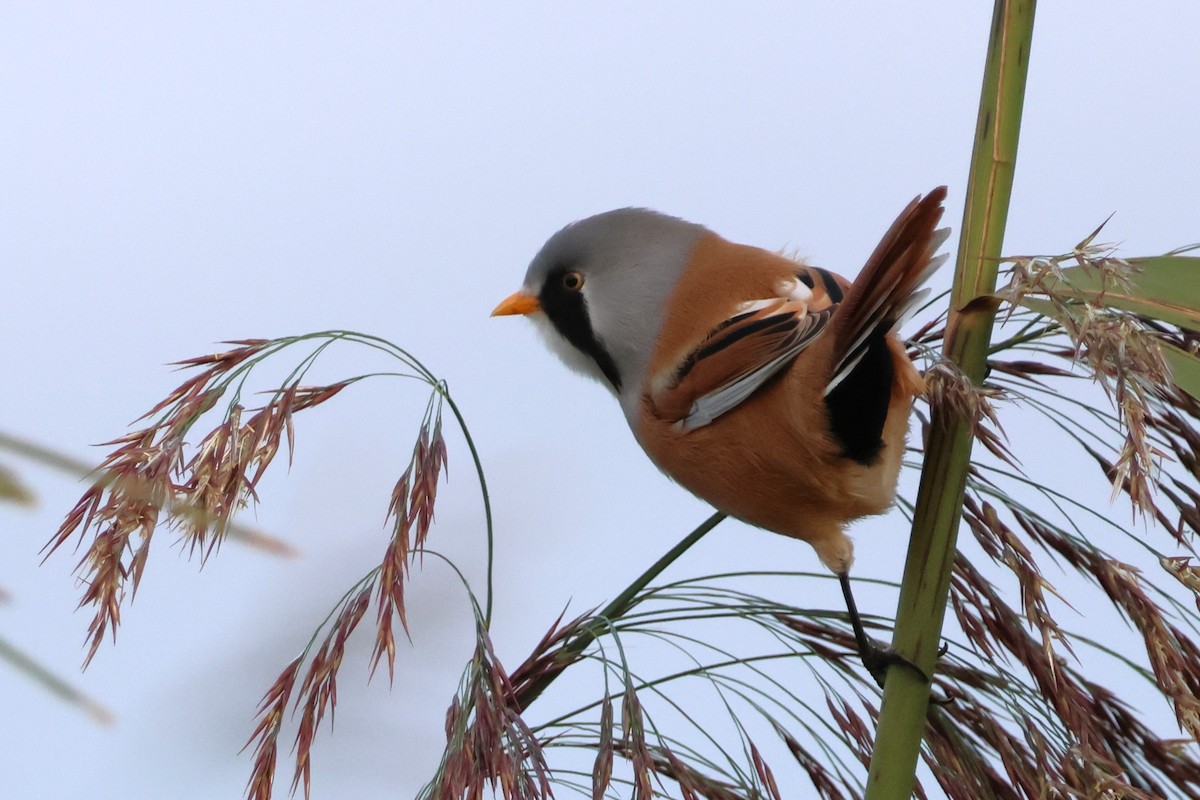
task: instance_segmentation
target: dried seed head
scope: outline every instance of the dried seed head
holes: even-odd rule
[[[447,717],[447,747],[436,775],[421,796],[428,798],[481,798],[487,787],[499,791],[506,800],[547,800],[554,796],[550,787],[550,772],[545,760],[542,742],[525,723],[517,709],[511,681],[496,658],[486,631],[478,626],[476,650],[459,694],[456,698]]]
[[[823,800],[846,800],[846,796],[843,792],[838,780],[807,750],[802,746],[798,740],[785,730],[780,727],[778,723],[773,723],[775,729],[796,761],[807,774],[812,782],[815,789]],[[859,795],[846,787],[852,797],[857,799]]]
[[[947,414],[963,419],[971,426],[974,437],[996,456],[1006,462],[1015,465],[1015,461],[1008,449],[1005,435],[994,406],[994,400],[1001,396],[1001,391],[992,385],[976,386],[952,361],[940,360],[929,367],[924,374],[930,406],[934,414]]]
[[[592,790],[593,800],[602,800],[611,782],[614,750],[613,729],[613,706],[610,695],[606,692],[602,702],[599,726],[599,739],[597,749],[597,755],[593,766],[592,777]]]
[[[85,590],[82,602],[96,608],[89,635],[90,644],[85,665],[94,655],[105,632],[115,633],[128,581],[134,594],[145,568],[151,537],[164,516],[182,533],[182,543],[203,560],[217,548],[227,532],[231,516],[253,498],[256,486],[277,452],[284,424],[296,409],[310,407],[335,395],[347,382],[307,390],[293,384],[272,394],[271,401],[242,423],[243,407],[234,402],[217,426],[203,438],[191,458],[185,458],[185,439],[201,417],[216,406],[236,377],[252,368],[278,342],[265,340],[242,340],[230,351],[179,362],[184,368],[199,369],[139,420],[153,420],[146,426],[108,443],[115,448],[104,458],[96,480],[68,515],[45,549],[49,555],[74,535],[85,537],[90,529],[96,533],[77,569]]]
[[[758,780],[765,788],[771,800],[782,800],[779,790],[772,771],[764,759],[753,741],[748,741],[752,762]]]
[[[1127,492],[1136,511],[1151,517],[1158,515],[1153,498],[1158,462],[1166,454],[1154,445],[1149,430],[1155,426],[1155,398],[1163,397],[1173,384],[1161,343],[1170,338],[1152,321],[1103,304],[1105,293],[1112,289],[1130,292],[1137,267],[1112,255],[1112,246],[1093,244],[1095,232],[1064,256],[1009,259],[1011,281],[1000,294],[1010,302],[1010,315],[1029,295],[1049,304],[1054,317],[1072,343],[1074,360],[1084,364],[1111,399],[1124,432],[1124,441],[1110,475],[1115,491]],[[1072,263],[1099,278],[1100,290],[1086,293],[1075,289],[1063,265]]]
[[[248,800],[271,800],[277,756],[278,740],[285,711],[294,686],[302,658],[297,658],[288,665],[268,690],[259,705],[258,722],[245,747],[254,744],[254,762],[247,790]]]
[[[404,602],[404,586],[412,559],[422,553],[433,520],[439,479],[447,468],[447,451],[441,428],[441,403],[433,407],[432,414],[421,427],[409,464],[393,488],[387,514],[392,523],[392,534],[380,566],[376,641],[372,659],[372,675],[383,657],[387,657],[389,681],[393,680],[395,656],[394,621],[397,617],[406,635],[408,631]]]
[[[323,643],[312,658],[299,690],[293,710],[301,710],[301,719],[294,745],[296,764],[291,789],[294,794],[299,785],[303,784],[305,800],[310,797],[311,779],[311,751],[316,732],[326,712],[333,716],[337,699],[336,678],[344,656],[347,641],[365,614],[374,588],[368,581],[355,595],[344,602]]]

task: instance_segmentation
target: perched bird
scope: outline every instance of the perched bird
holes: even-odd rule
[[[552,349],[570,366],[601,381],[616,395],[632,432],[650,458],[666,474],[717,509],[753,525],[808,542],[840,580],[863,661],[880,683],[888,665],[905,661],[871,641],[862,628],[848,580],[854,550],[845,526],[859,518],[884,512],[893,502],[913,401],[925,385],[894,330],[924,293],[916,290],[947,258],[934,255],[950,231],[936,230],[947,189],[939,187],[905,207],[854,280],[754,247],[732,243],[699,225],[642,208],[617,209],[570,224],[551,237],[531,261],[522,288],[499,304],[492,315],[525,315],[535,322]]]

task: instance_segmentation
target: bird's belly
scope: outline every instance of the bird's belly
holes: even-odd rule
[[[795,405],[769,391],[706,426],[689,431],[678,430],[670,423],[652,419],[643,423],[635,433],[646,452],[662,471],[693,493],[720,510],[756,526],[814,543],[840,535],[846,523],[863,516],[881,513],[891,505],[899,461],[888,449],[902,447],[906,417],[900,421],[899,436],[885,437],[885,451],[869,466],[844,458],[821,420],[797,414]],[[766,427],[760,423],[763,413],[777,422]],[[786,407],[770,408],[772,401],[783,402]],[[898,421],[889,419],[893,429]]]

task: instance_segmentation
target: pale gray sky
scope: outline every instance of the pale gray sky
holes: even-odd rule
[[[0,257],[4,278],[0,332],[0,428],[88,458],[180,380],[163,363],[211,351],[214,341],[340,327],[372,332],[403,344],[448,381],[475,432],[491,480],[499,533],[495,642],[514,667],[569,599],[577,611],[605,601],[708,511],[657,473],[636,447],[608,393],[564,370],[523,323],[487,317],[496,302],[518,286],[530,256],[564,222],[616,206],[645,205],[703,223],[734,241],[798,249],[820,264],[852,275],[906,200],[942,182],[952,187],[947,220],[958,227],[990,13],[989,3],[874,4],[544,3],[503,4],[31,4],[7,8],[0,36]],[[298,422],[297,463],[265,480],[256,522],[300,547],[301,560],[275,560],[230,545],[200,573],[161,533],[136,604],[127,610],[116,647],[105,645],[86,674],[77,675],[86,625],[66,552],[38,568],[38,551],[82,487],[0,453],[41,495],[32,513],[0,505],[0,583],[15,599],[0,610],[0,635],[68,675],[118,714],[117,726],[103,730],[0,667],[0,797],[239,797],[250,769],[244,744],[258,698],[347,586],[382,555],[387,494],[407,454],[425,396],[400,383],[357,388]],[[1006,252],[1062,251],[1115,211],[1107,233],[1132,253],[1158,253],[1200,237],[1200,6],[1189,2],[1142,4],[1063,2],[1040,7]],[[430,774],[442,744],[442,715],[471,642],[468,611],[449,571],[432,566],[413,584],[413,649],[402,653],[394,692],[378,679],[364,692],[368,635],[345,661],[336,733],[317,742],[315,797],[409,797]],[[481,580],[482,517],[465,447],[456,437],[433,543]],[[737,566],[819,569],[807,547],[729,524],[690,555],[681,575]],[[894,518],[859,527],[859,573],[897,577],[905,546]],[[329,377],[371,366],[355,355],[330,366]]]

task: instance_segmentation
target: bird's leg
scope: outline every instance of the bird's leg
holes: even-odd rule
[[[888,668],[894,665],[902,665],[914,670],[924,681],[929,682],[929,676],[919,667],[892,649],[881,647],[872,639],[866,633],[853,596],[848,573],[842,572],[836,574],[840,582],[861,659],[864,665],[881,688],[883,687]]]

